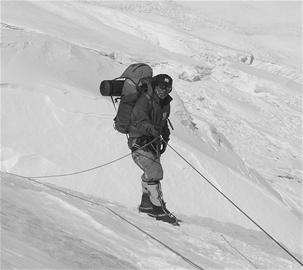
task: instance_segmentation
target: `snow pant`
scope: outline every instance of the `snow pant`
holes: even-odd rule
[[[163,204],[163,198],[160,181],[163,179],[163,170],[162,166],[160,162],[160,157],[157,157],[156,154],[150,151],[145,151],[141,149],[138,149],[132,152],[132,157],[135,163],[142,169],[144,173],[141,177],[142,182],[142,192],[149,194],[149,198],[153,205],[160,206]]]

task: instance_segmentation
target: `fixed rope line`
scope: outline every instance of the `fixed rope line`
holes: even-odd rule
[[[59,174],[53,175],[35,176],[22,176],[25,177],[31,178],[33,179],[46,178],[61,177],[75,175],[80,174],[101,168],[114,163],[127,157],[132,154],[130,153],[128,153],[118,158],[106,163],[102,164],[101,165],[86,169],[85,170],[77,171],[70,173]]]
[[[138,230],[146,235],[160,244],[173,253],[181,258],[189,264],[193,266],[193,267],[201,270],[205,270],[205,268],[203,268],[200,266],[194,263],[194,262],[187,258],[183,255],[160,240],[153,236],[149,233],[145,231],[135,224],[131,222],[117,213],[113,210],[109,208],[106,207],[107,209],[120,218],[129,224],[134,227]]]
[[[116,216],[130,225],[153,240],[167,249],[182,259],[193,267],[200,270],[206,270],[206,269],[200,266],[189,259],[173,248],[163,242],[156,237],[147,232],[143,229],[118,213],[109,207],[105,205],[96,202],[71,193],[56,187],[52,186],[29,177],[25,177],[17,174],[11,173],[7,173],[7,174],[15,176],[20,177],[29,181],[46,187],[50,189],[55,190],[68,196],[73,197],[92,204],[98,206],[100,206],[106,209]]]
[[[221,191],[208,179],[195,167],[182,155],[174,149],[171,145],[167,143],[170,148],[182,159],[194,170],[205,180],[229,202],[239,211],[254,224],[262,231],[273,241],[281,248],[298,263],[302,266],[303,266],[303,263],[285,247],[282,245],[272,236],[264,229],[257,223],[247,214],[238,206],[227,196]]]
[[[273,241],[298,263],[303,267],[303,263],[294,255],[286,248],[283,246],[272,236],[264,229],[258,224],[248,215],[238,206],[228,197],[221,191],[209,180],[197,169],[186,159],[179,153],[170,145],[167,143],[170,148],[182,159],[194,170],[205,180],[217,191],[227,200],[239,211],[246,217],[262,231]],[[84,170],[71,173],[59,174],[55,175],[35,176],[31,177],[19,175],[7,172],[7,173],[28,179],[48,178],[57,177],[69,176],[83,173],[97,169],[109,165],[118,161],[132,154],[133,153],[129,153],[117,159],[116,159],[101,165],[91,168]],[[139,148],[137,149],[141,149],[145,147],[154,142],[154,141],[159,138],[155,138],[154,140],[150,142]]]
[[[221,236],[228,245],[239,254],[240,254],[241,257],[252,265],[254,268],[259,269],[252,261],[243,254],[236,248],[225,238],[223,234],[221,234]]]
[[[34,176],[23,176],[21,177],[33,178],[31,179],[47,178],[62,177],[75,175],[80,174],[98,169],[109,165],[119,161],[133,154],[131,152],[120,157],[106,163],[90,168],[83,170],[73,172],[69,173],[57,174],[52,175]],[[137,149],[137,150],[142,149],[145,147],[146,147],[154,142],[159,138],[157,136],[156,138],[149,142]],[[150,158],[146,156],[142,154],[140,154],[148,158]],[[156,162],[155,159],[154,161]]]

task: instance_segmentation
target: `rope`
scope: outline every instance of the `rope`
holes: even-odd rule
[[[198,265],[194,263],[194,262],[187,258],[183,255],[160,240],[153,236],[149,233],[145,231],[138,226],[128,220],[117,213],[113,210],[109,208],[106,207],[107,209],[120,218],[129,224],[134,227],[138,230],[146,235],[160,244],[170,251],[175,254],[181,258],[189,264],[198,269],[202,270],[206,269]]]
[[[294,255],[286,248],[283,246],[272,236],[264,229],[257,223],[247,214],[228,197],[221,191],[208,179],[197,169],[186,159],[169,144],[167,143],[170,148],[182,159],[194,170],[205,180],[217,191],[229,202],[239,211],[255,225],[262,231],[273,241],[298,263],[303,267],[303,263]],[[116,162],[132,154],[133,153],[129,153],[117,159],[116,159],[98,166],[84,170],[71,173],[59,174],[55,175],[35,176],[31,177],[27,176],[15,175],[21,177],[23,177],[29,179],[49,178],[56,177],[61,177],[74,175],[83,173],[101,168]],[[145,147],[154,142],[154,141],[159,138],[156,137],[155,139],[139,148],[137,149],[141,149]],[[8,174],[13,174],[14,176],[13,172]]]
[[[254,263],[243,254],[228,241],[221,233],[221,236],[227,244],[239,254],[240,254],[241,258],[242,257],[251,264],[254,268],[259,269]]]
[[[182,159],[194,170],[205,180],[217,191],[229,202],[239,211],[255,225],[262,231],[273,241],[281,248],[290,256],[297,262],[302,266],[303,266],[303,263],[294,255],[286,248],[283,246],[272,236],[264,229],[257,223],[247,214],[237,205],[227,196],[221,191],[208,179],[197,169],[183,156],[172,147],[172,146],[168,144],[169,147]]]
[[[9,173],[7,174],[11,175],[16,176],[46,187],[50,189],[55,190],[71,197],[73,197],[92,204],[98,206],[100,206],[106,209],[110,212],[136,229],[150,238],[170,251],[176,255],[195,268],[201,270],[205,270],[205,268],[203,268],[192,261],[177,251],[154,236],[144,230],[115,211],[109,207],[105,205],[96,202],[82,197],[63,190],[47,184],[36,180],[29,177],[25,177],[17,174]]]
[[[23,177],[35,179],[44,178],[62,177],[74,175],[81,174],[90,171],[95,170],[99,168],[101,168],[114,163],[125,158],[130,155],[132,154],[130,153],[128,153],[118,158],[106,163],[102,164],[98,166],[83,170],[79,171],[71,172],[73,173],[68,173],[53,175],[35,176],[23,176]]]
[[[52,175],[34,176],[21,176],[24,177],[30,178],[34,179],[45,178],[62,177],[80,174],[94,170],[101,168],[114,163],[123,159],[133,154],[131,152],[113,160],[97,166],[83,170],[69,173],[59,174]],[[154,142],[159,138],[157,136],[156,138],[137,149],[137,150],[142,149],[145,147],[146,147]],[[140,155],[144,156],[150,159],[150,158],[142,154]],[[153,160],[153,161],[157,162],[154,160]]]

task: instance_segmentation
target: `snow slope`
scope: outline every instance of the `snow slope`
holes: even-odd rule
[[[134,209],[110,203],[106,201],[65,190],[60,191],[34,183],[26,179],[6,174],[1,174],[2,196],[2,240],[5,244],[2,248],[2,269],[23,269],[27,268],[50,269],[189,269],[193,266],[174,252],[177,252],[202,269],[235,268],[293,269],[297,266],[290,261],[284,253],[276,247],[260,232],[245,229],[230,223],[222,223],[212,219],[182,216],[185,223],[180,227],[176,227],[163,223],[155,221],[150,218],[140,214]],[[169,246],[174,253],[147,235],[148,234]],[[134,224],[139,227],[141,231],[130,224]]]
[[[240,16],[231,23],[225,18],[219,5],[217,10],[223,17],[222,21],[213,15],[212,19],[200,14],[200,10],[216,10],[216,5],[188,4],[177,2],[62,2],[18,2],[10,1],[1,3],[3,11],[1,27],[1,118],[1,170],[28,176],[61,174],[87,169],[110,161],[129,153],[125,138],[112,129],[113,108],[110,99],[99,96],[98,87],[101,80],[117,77],[130,63],[143,61],[151,65],[156,74],[168,72],[174,78],[173,105],[171,119],[175,128],[172,134],[171,144],[223,192],[284,245],[297,254],[302,254],[302,125],[301,121],[302,73],[297,60],[299,56],[298,50],[292,50],[291,56],[282,50],[270,50],[259,43],[261,25],[245,24],[240,17],[243,7],[234,7],[232,11]],[[164,195],[170,209],[178,215],[185,215],[189,223],[201,227],[210,218],[210,228],[215,228],[217,224],[229,223],[236,231],[257,230],[254,226],[237,211],[169,148],[163,158],[165,173],[163,184]],[[67,177],[46,178],[41,180],[110,202],[139,222],[134,210],[140,198],[140,171],[128,157],[110,165],[84,174]],[[272,33],[280,38],[283,31],[289,33],[287,39],[294,47],[298,46],[296,26],[298,19],[294,2],[286,9],[295,15],[281,18],[283,22],[291,17],[288,27]],[[217,261],[200,261],[213,268],[238,267],[231,257],[231,266],[224,260],[217,265],[211,265]],[[238,62],[239,57],[253,53],[256,57],[254,64],[250,66]],[[163,258],[157,263],[150,268],[171,268],[171,262]],[[266,13],[263,18],[264,33],[268,33],[280,22],[266,23]],[[146,269],[148,254],[143,254],[142,259],[134,268]],[[20,241],[20,235],[11,234],[5,244]],[[196,256],[205,248],[198,245],[192,248],[190,254]],[[263,267],[280,267],[280,261],[270,264],[264,258]],[[122,257],[121,268],[127,268],[125,253]],[[9,266],[16,256],[8,255],[6,262]],[[118,258],[130,247],[122,245]],[[189,231],[182,232],[175,237],[186,238]],[[256,2],[254,9],[246,8],[252,13],[261,8]],[[60,267],[60,260],[54,260],[52,267]],[[149,221],[144,218],[143,225],[150,228]],[[277,11],[286,7],[273,4]],[[26,265],[41,263],[28,260]],[[62,219],[58,216],[57,225],[61,226]],[[245,33],[248,28],[253,39]],[[118,267],[114,258],[112,268]],[[288,261],[283,269],[292,266]],[[46,257],[45,267],[51,262]],[[186,244],[179,249],[188,250]],[[117,235],[130,233],[118,231]],[[269,250],[276,248],[273,242]],[[73,213],[74,208],[66,207]],[[65,220],[67,225],[73,220]],[[110,226],[117,226],[113,221]],[[56,242],[51,248],[56,249]],[[211,30],[212,36],[206,34]],[[176,264],[182,268],[187,266]]]

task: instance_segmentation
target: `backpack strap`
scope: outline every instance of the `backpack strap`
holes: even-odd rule
[[[117,110],[113,96],[111,96],[111,98],[113,105],[115,109],[116,112]]]
[[[126,80],[127,79],[131,81],[136,87],[137,85],[137,84],[132,78],[128,77],[118,77],[112,80],[125,79]]]

